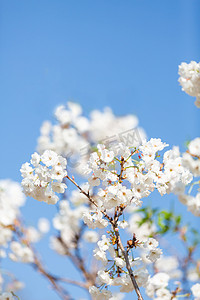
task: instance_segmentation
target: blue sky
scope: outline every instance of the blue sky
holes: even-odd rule
[[[200,60],[200,23],[199,18],[200,4],[199,0],[135,0],[119,1],[115,0],[99,1],[86,0],[82,1],[52,0],[35,1],[31,0],[8,0],[0,2],[0,79],[1,85],[0,94],[1,100],[0,119],[1,157],[0,155],[1,178],[9,178],[20,181],[19,169],[22,163],[29,160],[31,154],[35,149],[40,126],[44,120],[52,118],[54,108],[58,105],[65,103],[69,100],[77,101],[82,105],[86,114],[95,108],[101,109],[106,106],[110,106],[116,114],[134,113],[139,117],[140,124],[146,131],[149,137],[158,137],[172,145],[176,144],[183,147],[186,140],[198,136],[200,125],[199,111],[194,105],[194,99],[183,93],[177,81],[178,77],[178,65],[183,61]],[[45,215],[50,218],[56,212],[53,208],[30,201],[24,211],[28,218],[33,220]],[[46,291],[44,281],[40,286],[40,292],[34,290],[34,283],[27,282],[28,300],[50,300],[57,299],[54,294]],[[37,285],[40,281],[31,273],[30,277]],[[28,294],[34,292],[33,298]],[[21,267],[16,267],[19,273]],[[24,269],[30,270],[28,266]]]

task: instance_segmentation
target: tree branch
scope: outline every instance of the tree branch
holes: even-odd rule
[[[119,228],[113,227],[117,240],[117,243],[122,252],[123,255],[126,263],[126,267],[127,269],[132,282],[135,290],[137,294],[138,298],[138,300],[143,300],[143,298],[141,294],[137,283],[135,279],[135,277],[131,268],[128,256],[128,253],[124,248],[123,244],[122,244],[120,236],[118,230],[115,230]]]
[[[117,224],[118,218],[116,209],[115,211],[115,220],[112,219],[105,211],[101,210],[101,211],[103,214],[108,220],[109,221],[113,228],[117,239],[117,243],[122,252],[126,263],[126,267],[127,269],[132,282],[133,286],[138,297],[138,300],[143,300],[143,298],[141,294],[134,275],[132,270],[130,264],[127,251],[124,249],[118,230],[115,230],[119,228],[117,228]],[[87,193],[71,178],[67,175],[66,178],[68,178],[89,200],[94,206],[98,208],[98,204],[90,197],[89,193]],[[121,165],[120,179],[122,179],[122,175],[123,171],[124,160],[122,160]],[[121,215],[121,212],[118,213]]]

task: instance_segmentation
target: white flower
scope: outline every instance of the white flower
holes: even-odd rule
[[[67,188],[66,184],[59,182],[52,182],[51,187],[52,185],[52,190],[57,193],[64,193],[66,188]]]
[[[98,237],[99,237],[97,232],[93,231],[90,231],[88,230],[84,232],[83,237],[86,242],[91,243],[96,243],[98,241]]]
[[[188,280],[193,282],[197,282],[199,278],[199,276],[198,272],[196,268],[190,268],[187,273],[187,278]]]
[[[40,218],[38,222],[38,228],[40,232],[44,234],[48,232],[50,228],[50,224],[48,220],[49,219],[44,218]]]
[[[120,280],[116,280],[119,278],[115,278],[115,285],[118,285],[119,282],[121,286],[120,291],[120,292],[124,293],[123,292],[127,293],[132,292],[134,288],[131,280],[129,276],[127,275],[125,276],[118,279]]]
[[[55,204],[59,199],[55,193],[64,193],[66,186],[62,181],[67,174],[66,169],[66,160],[62,157],[57,155],[54,151],[46,150],[41,157],[41,161],[38,154],[35,152],[32,156],[31,162],[33,163],[34,168],[31,167],[29,163],[23,164],[20,170],[23,178],[22,183],[23,190],[26,195],[34,198],[39,201],[43,201],[49,204]],[[41,162],[44,164],[46,165],[42,165]]]
[[[48,191],[50,192],[45,193],[45,200],[44,201],[49,204],[56,204],[57,203],[59,199],[57,195],[55,195],[52,191]]]
[[[186,152],[183,155],[183,163],[186,168],[190,170],[194,176],[200,176],[200,159],[196,159],[192,157],[192,155]]]
[[[121,268],[125,267],[126,263],[125,262],[122,258],[116,257],[115,260],[116,265]]]
[[[196,138],[190,142],[188,146],[188,151],[189,149],[190,154],[197,156],[200,156],[200,138],[198,138],[200,137]]]
[[[159,297],[155,299],[159,299],[158,298],[165,300],[171,300],[172,295],[168,289],[162,288],[160,290],[159,288],[156,292],[156,296]]]
[[[92,285],[89,289],[89,292],[93,300],[107,300],[111,298],[112,297],[112,293],[109,291],[104,289],[100,291],[97,287],[93,286]]]
[[[34,169],[30,166],[30,163],[26,162],[27,163],[23,164],[20,170],[20,171],[22,175],[22,177],[32,177]]]
[[[108,149],[104,149],[102,150],[101,148],[101,159],[106,163],[107,163],[111,162],[114,158],[114,152],[112,151],[106,150]]]
[[[76,117],[80,115],[81,115],[82,111],[82,106],[81,108],[80,104],[73,102],[69,101],[67,104],[69,109],[70,109],[71,112],[74,117]]]
[[[107,239],[106,235],[103,235],[101,240],[97,243],[100,249],[100,250],[104,251],[108,250],[110,246],[110,242],[108,238]]]
[[[4,292],[6,293],[0,294],[0,300],[14,300],[14,298],[12,294],[13,293],[8,292]]]
[[[161,253],[162,255],[162,250],[160,248],[156,248],[158,245],[158,241],[153,238],[149,238],[144,244],[143,247],[147,249],[148,251],[149,249],[149,252],[146,256],[147,259],[154,263],[155,262],[156,262],[158,258],[159,260]]]
[[[93,218],[89,212],[85,211],[83,214],[83,220],[85,224],[87,224],[88,227],[94,229],[95,227],[95,225],[93,221]]]
[[[14,282],[10,282],[7,286],[7,290],[10,291],[15,291],[23,289],[25,286],[26,285],[22,282],[17,280],[12,281]]]
[[[9,225],[13,224],[14,220],[18,217],[19,213],[19,207],[23,205],[25,202],[25,196],[22,191],[20,184],[12,181],[10,180],[0,180],[0,223],[6,226]],[[2,235],[3,237],[3,232]]]
[[[200,299],[200,284],[198,283],[194,285],[191,287],[192,292],[194,296],[195,297],[199,299]]]
[[[96,259],[101,261],[105,264],[107,264],[107,260],[108,262],[106,255],[107,254],[103,251],[98,249],[94,249],[93,252],[95,254],[93,254],[95,258]]]
[[[0,258],[6,258],[7,255],[5,250],[1,249],[0,250]]]
[[[13,252],[9,254],[10,259],[14,261],[17,261],[25,263],[33,263],[34,261],[34,255],[32,251],[29,247],[25,246],[23,246],[19,243],[14,241],[12,242],[10,247],[12,251]]]
[[[157,260],[155,264],[155,268],[160,272],[164,272],[167,273],[170,277],[171,278],[179,278],[181,276],[181,272],[178,268],[179,264],[178,259],[174,256],[163,256]]]
[[[114,293],[110,299],[111,300],[123,300],[124,299],[124,295],[121,293]]]
[[[126,221],[124,220],[122,221],[118,221],[118,226],[122,228],[123,229],[127,228],[129,225],[130,224]]]
[[[124,275],[120,277],[115,277],[112,282],[112,285],[115,286],[119,286],[124,285],[126,281],[126,277]]]
[[[35,152],[36,153],[32,154],[31,159],[31,164],[35,167],[37,167],[39,165],[40,161],[40,159],[41,159],[39,154]]]
[[[95,226],[101,229],[107,227],[108,225],[108,221],[105,219],[103,219],[103,215],[99,210],[96,214],[95,213],[93,217],[95,224]]]
[[[57,107],[54,114],[55,114],[55,116],[59,121],[62,125],[65,124],[69,123],[71,121],[71,117],[70,112],[66,110],[64,105],[61,105]]]
[[[99,178],[92,176],[88,178],[88,183],[89,181],[90,186],[96,186],[100,185],[100,181]]]
[[[89,288],[89,292],[91,296],[93,299],[96,299],[101,296],[99,295],[101,294],[99,290],[96,286],[90,286]]]
[[[139,150],[143,153],[144,156],[148,156],[147,155],[153,159],[156,153],[157,152],[162,150],[166,147],[170,145],[167,144],[162,142],[161,139],[158,139],[152,138],[148,141],[144,141],[140,147],[139,146]]]
[[[143,267],[141,268],[140,268],[136,270],[133,271],[133,273],[137,282],[137,283],[139,287],[141,286],[145,286],[149,278],[149,274],[147,269]]]
[[[149,282],[153,285],[155,289],[158,289],[167,287],[169,279],[170,279],[169,275],[165,273],[161,272],[158,273],[154,275],[154,276],[150,278]]]
[[[98,270],[97,276],[98,274],[98,278],[100,282],[100,284],[104,284],[109,285],[112,283],[112,279],[110,277],[108,273],[102,270],[100,270],[99,272]]]
[[[180,85],[181,83],[182,89],[184,91],[191,96],[196,97],[196,101],[195,103],[197,107],[200,107],[200,63],[194,62],[196,61],[192,61],[188,64],[184,62],[179,66],[179,76],[180,74],[179,81]]]
[[[35,229],[37,228],[35,228],[31,226],[32,227],[28,227],[26,231],[26,236],[29,242],[34,243],[38,242],[40,239],[40,233]]]
[[[58,160],[58,156],[55,152],[50,150],[46,150],[43,154],[42,153],[41,160],[47,167],[54,166],[57,164]]]
[[[157,247],[158,245],[158,241],[153,238],[149,238],[144,244],[144,248],[149,248],[147,249],[151,250]]]
[[[149,253],[146,257],[152,262],[156,262],[160,257],[162,253],[162,250],[159,248],[153,248],[155,249],[151,249]]]
[[[61,182],[63,179],[67,174],[67,172],[60,166],[56,166],[51,169],[51,173],[52,179],[57,180]]]

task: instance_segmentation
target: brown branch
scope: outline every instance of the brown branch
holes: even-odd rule
[[[113,227],[117,240],[117,243],[122,252],[123,255],[126,263],[126,267],[128,271],[130,277],[135,290],[138,297],[138,300],[143,300],[143,298],[141,294],[137,283],[131,267],[130,264],[128,256],[128,253],[124,248],[123,244],[122,244],[120,236],[118,230],[115,230],[119,228]]]
[[[90,285],[95,285],[95,282],[96,276],[94,276],[94,274],[89,273],[86,269],[84,262],[78,251],[76,251],[76,255],[73,255],[69,250],[69,249],[65,243],[62,239],[61,237],[58,237],[59,240],[62,244],[66,250],[66,254],[71,260],[73,264],[77,269],[81,271],[84,277],[87,282],[85,285],[88,289]]]
[[[143,300],[143,298],[140,292],[139,288],[132,270],[131,267],[128,256],[128,251],[125,250],[123,245],[121,241],[120,235],[117,227],[117,223],[119,219],[119,217],[123,214],[123,210],[127,207],[125,206],[120,206],[115,209],[115,213],[113,229],[115,233],[117,245],[117,252],[119,247],[120,248],[124,257],[126,263],[126,267],[128,271],[130,277],[138,297],[138,300]],[[119,182],[122,182],[123,178],[124,165],[125,161],[123,157],[121,157],[121,161],[120,164],[121,168],[119,178]]]
[[[122,180],[122,177],[124,169],[124,164],[125,162],[124,157],[121,157],[121,161],[120,164],[121,168],[119,176],[119,182],[123,181]]]
[[[58,295],[64,300],[71,300],[73,299],[69,296],[68,292],[57,283],[58,278],[52,275],[45,270],[41,263],[35,255],[35,259],[34,263],[36,266],[39,272],[45,277],[46,277],[51,284],[53,288],[57,291]]]
[[[59,281],[74,285],[78,286],[79,287],[84,289],[88,289],[88,285],[85,283],[74,280],[73,280],[66,278],[58,278]]]
[[[53,289],[55,290],[62,300],[71,300],[73,299],[65,289],[57,283],[58,278],[47,271],[46,271],[38,257],[37,257],[35,249],[33,247],[27,239],[23,239],[23,235],[25,231],[20,221],[18,222],[17,223],[17,227],[16,225],[12,225],[12,230],[16,233],[18,237],[21,242],[26,244],[26,246],[30,248],[34,255],[34,261],[32,265],[36,267],[41,274],[49,281]]]
[[[117,214],[114,220],[109,216],[107,214],[105,211],[101,210],[101,211],[106,218],[108,219],[114,230],[119,248],[120,248],[124,257],[126,263],[126,267],[127,269],[132,282],[133,286],[138,297],[138,300],[143,300],[143,298],[141,294],[134,275],[132,270],[130,264],[127,251],[124,248],[118,231],[117,225],[118,218]],[[89,200],[94,206],[98,208],[98,204],[90,197],[89,193],[87,193],[71,178],[67,175],[66,178],[68,178]],[[121,170],[120,175],[122,179],[123,167],[123,162],[121,162]],[[121,211],[119,214],[121,215]]]

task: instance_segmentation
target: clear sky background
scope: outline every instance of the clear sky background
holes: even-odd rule
[[[199,17],[200,5],[199,0],[129,0],[125,1],[111,0],[103,0],[99,1],[89,0],[70,1],[66,0],[0,0],[0,97],[1,101],[0,112],[0,139],[1,143],[0,168],[0,178],[9,178],[20,181],[20,175],[19,170],[22,163],[29,160],[32,153],[35,149],[41,123],[47,119],[51,119],[56,106],[65,103],[69,100],[74,100],[82,105],[87,115],[94,108],[101,109],[106,106],[110,106],[117,115],[132,113],[138,116],[142,127],[146,130],[148,137],[159,137],[171,145],[180,145],[183,149],[185,141],[199,135],[200,127],[200,111],[194,105],[194,99],[182,92],[178,82],[178,65],[183,61],[200,60],[200,21]],[[23,270],[29,273],[29,277],[26,281],[27,289],[21,300],[58,300],[55,294],[46,289],[46,282],[37,278],[28,266],[24,266]],[[24,211],[30,223],[42,216],[50,218],[54,215],[56,209],[29,199],[28,203]],[[41,249],[55,271],[59,269],[58,265],[59,259],[52,260],[52,254],[44,248],[42,243]],[[23,272],[22,267],[10,265],[23,277]],[[184,213],[181,205],[177,209]],[[67,273],[70,274],[71,269],[67,267]]]

